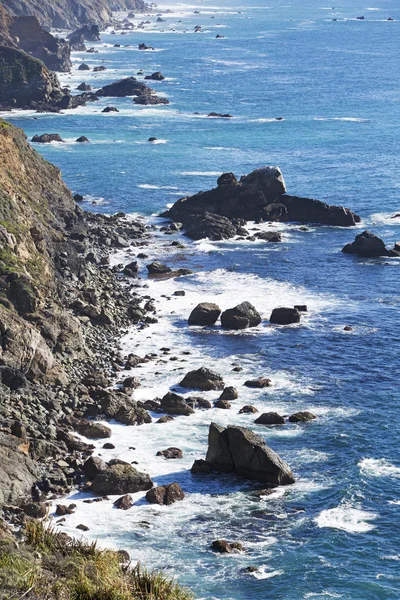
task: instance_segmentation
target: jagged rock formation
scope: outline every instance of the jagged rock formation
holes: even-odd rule
[[[255,170],[238,181],[233,173],[224,173],[217,181],[217,188],[180,199],[167,211],[160,216],[184,223],[187,236],[197,240],[206,237],[216,240],[229,238],[243,233],[244,220],[253,220],[257,222],[270,221],[289,221],[306,222],[336,226],[352,226],[361,219],[348,209],[340,206],[330,206],[318,200],[287,195],[282,173],[278,167],[264,167]]]
[[[137,104],[152,104],[150,105],[159,104],[167,104],[170,102],[165,98],[161,98],[157,96],[153,90],[141,82],[140,82],[134,77],[130,77],[123,79],[105,86],[96,92],[96,95],[100,97],[122,97],[133,96],[133,101]]]
[[[393,249],[389,250],[386,246],[383,240],[368,230],[366,230],[356,236],[354,242],[346,244],[346,245],[342,250],[344,253],[357,255],[361,257],[376,257],[391,256],[396,257],[400,256],[400,244],[396,243]]]
[[[72,29],[88,23],[95,23],[103,26],[111,21],[111,12],[114,10],[133,10],[136,12],[144,11],[149,9],[148,5],[142,0],[40,0],[40,2],[33,0],[2,0],[3,5],[14,15],[19,16],[36,16],[41,24],[50,27],[65,29]]]

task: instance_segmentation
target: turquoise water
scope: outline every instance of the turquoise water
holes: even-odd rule
[[[230,371],[234,359],[244,365],[246,375],[270,374],[276,385],[271,391],[251,396],[243,389],[233,411],[214,411],[179,420],[161,433],[158,424],[135,429],[114,426],[121,456],[128,452],[128,439],[138,445],[140,467],[149,471],[157,483],[179,480],[188,497],[182,504],[158,511],[141,503],[123,515],[104,505],[82,505],[90,534],[106,544],[119,544],[152,566],[163,567],[193,588],[199,597],[241,600],[336,598],[348,600],[400,599],[399,544],[400,473],[399,388],[399,259],[365,260],[343,255],[339,250],[361,230],[369,227],[390,245],[400,238],[400,219],[390,219],[399,212],[400,124],[400,74],[398,57],[400,9],[397,1],[374,0],[371,6],[354,3],[327,8],[322,1],[279,3],[201,2],[176,6],[166,22],[126,36],[104,34],[96,55],[75,54],[75,63],[106,64],[107,71],[98,75],[75,72],[62,80],[73,87],[85,80],[97,86],[137,72],[161,70],[167,79],[152,86],[171,100],[170,106],[137,107],[128,99],[110,99],[61,115],[8,115],[31,135],[58,132],[68,143],[36,147],[45,157],[59,166],[69,187],[86,196],[85,208],[109,212],[137,212],[149,217],[184,195],[211,188],[220,172],[233,171],[239,176],[263,165],[280,165],[289,192],[347,206],[362,215],[361,229],[310,228],[306,233],[285,225],[280,247],[239,242],[191,244],[183,259],[197,274],[178,282],[149,286],[165,319],[139,346],[143,351],[169,344],[176,352],[191,347],[194,361],[217,367],[229,382],[237,383]],[[206,483],[193,480],[188,471],[194,458],[204,457],[209,420],[250,425],[292,465],[299,482],[282,495],[256,502],[243,482],[215,479]],[[266,325],[253,332],[231,335],[186,328],[185,321],[192,305],[204,298],[217,299],[225,309],[236,300],[249,300],[267,316],[275,305],[307,302],[311,311],[300,328],[271,329]],[[235,410],[246,403],[286,413],[312,408],[319,420],[305,427],[259,428]],[[248,551],[241,556],[217,557],[208,550],[209,542],[219,537],[242,541]],[[180,465],[163,466],[153,454],[163,444],[182,447],[187,458]],[[144,371],[144,380],[155,397],[179,379],[161,366],[162,377]],[[174,315],[161,296],[181,287],[188,293],[174,308]],[[161,241],[151,254],[173,260]],[[233,114],[232,120],[205,118],[210,111]],[[249,565],[261,566],[259,579],[240,570]],[[140,52],[135,49],[140,41],[154,46],[159,52]],[[99,113],[106,104],[120,108],[118,115]],[[72,141],[85,134],[92,142],[83,146]],[[140,518],[151,522],[150,530],[137,527]],[[133,336],[124,342],[131,349],[140,341]],[[203,25],[204,34],[191,33],[196,24]],[[132,44],[132,48],[112,48],[115,43]],[[342,331],[347,323],[355,328],[349,335]],[[163,143],[148,144],[151,135]]]

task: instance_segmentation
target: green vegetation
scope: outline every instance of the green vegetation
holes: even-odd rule
[[[193,595],[160,572],[148,572],[139,565],[132,568],[123,563],[128,558],[123,553],[110,550],[99,550],[95,544],[69,538],[64,532],[56,532],[52,526],[45,522],[37,521],[27,521],[24,532],[24,542],[17,544],[10,534],[0,532],[0,600],[7,600],[23,598],[29,600],[193,600]]]

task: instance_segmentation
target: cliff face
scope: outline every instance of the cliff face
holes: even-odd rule
[[[3,5],[14,15],[19,16],[28,16],[32,15],[36,16],[41,24],[50,27],[72,29],[88,23],[95,23],[101,25],[105,25],[110,21],[112,10],[131,10],[142,11],[148,8],[144,0],[42,0],[39,2],[32,0],[2,0]]]

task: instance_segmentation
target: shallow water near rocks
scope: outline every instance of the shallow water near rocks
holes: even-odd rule
[[[376,0],[371,8],[349,2],[334,10],[315,0],[284,5],[277,1],[223,2],[177,4],[165,22],[125,36],[105,34],[96,54],[75,53],[73,75],[62,75],[62,82],[75,88],[83,79],[95,88],[143,69],[146,74],[161,69],[167,80],[151,85],[172,100],[169,106],[137,107],[128,99],[107,99],[61,115],[22,113],[6,114],[29,135],[58,132],[67,143],[34,146],[61,169],[68,186],[85,196],[85,209],[139,213],[156,223],[155,215],[181,196],[212,187],[221,172],[232,171],[239,176],[265,164],[280,165],[289,192],[347,206],[360,214],[363,220],[359,227],[350,229],[273,224],[282,232],[283,242],[278,245],[238,241],[193,243],[178,236],[157,235],[140,265],[143,282],[147,282],[145,264],[153,259],[193,269],[194,275],[174,280],[148,282],[148,294],[155,298],[160,322],[139,333],[132,329],[121,341],[122,349],[142,355],[155,351],[163,362],[151,362],[135,370],[143,384],[134,394],[137,399],[153,399],[178,384],[186,370],[204,365],[214,368],[240,392],[230,411],[211,409],[168,423],[129,427],[111,423],[115,450],[101,450],[102,442],[95,442],[97,451],[106,460],[116,457],[135,462],[159,484],[178,481],[187,495],[185,500],[170,507],[149,506],[138,493],[132,510],[117,511],[110,502],[82,504],[83,494],[73,493],[79,509],[66,519],[65,530],[73,534],[80,522],[91,527],[85,535],[103,545],[121,547],[151,567],[162,568],[192,588],[199,598],[242,600],[332,598],[351,600],[397,600],[400,596],[399,556],[400,444],[398,409],[399,352],[399,259],[358,259],[339,252],[361,230],[370,228],[391,246],[400,238],[399,198],[400,136],[400,76],[398,65],[400,10],[395,0]],[[226,477],[193,478],[189,471],[194,459],[205,457],[208,426],[212,420],[224,425],[237,424],[252,427],[292,466],[298,482],[259,499],[252,494],[257,485]],[[236,333],[187,326],[187,317],[198,301],[215,301],[224,309],[244,300],[250,300],[266,319],[258,328]],[[270,428],[254,425],[254,416],[237,414],[245,403],[286,414],[308,409],[319,416],[313,423]],[[268,318],[275,305],[308,304],[301,326],[269,327]],[[209,544],[218,537],[243,543],[246,553],[219,557],[210,551]],[[271,378],[274,386],[263,391],[244,388],[244,380],[263,374]],[[183,460],[166,460],[155,453],[170,446],[182,448]],[[76,68],[83,60],[93,66],[104,62],[108,70],[98,74],[77,72]],[[233,114],[233,119],[207,119],[210,111]],[[157,52],[136,51],[139,42],[153,45]],[[121,112],[105,115],[100,112],[107,105],[117,106]],[[178,252],[169,245],[176,238],[187,246]],[[90,145],[74,143],[81,134],[91,139]],[[255,564],[258,572],[246,575],[241,569]],[[204,34],[192,34],[196,24],[203,25]],[[184,298],[171,296],[178,289],[186,290]],[[232,372],[234,362],[244,367],[241,373]],[[157,136],[159,144],[147,143],[150,136]],[[201,395],[213,401],[217,396],[210,392]],[[158,350],[166,346],[172,349],[166,355]],[[133,47],[112,48],[115,42]]]

